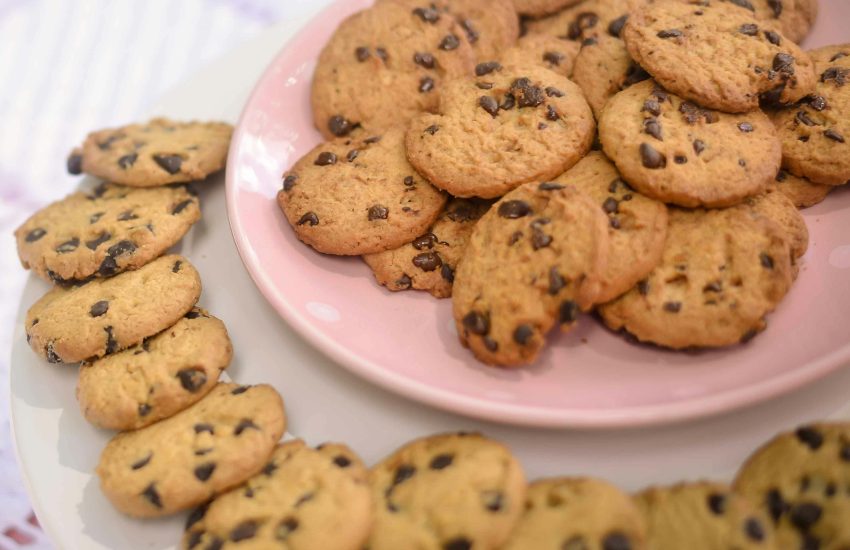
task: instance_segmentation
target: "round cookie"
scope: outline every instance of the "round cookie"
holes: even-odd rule
[[[446,201],[446,196],[421,177],[407,161],[404,148],[404,129],[395,127],[379,135],[334,140],[319,145],[299,160],[284,174],[282,187],[277,196],[278,203],[299,239],[322,253],[344,255],[360,255],[397,248],[424,233],[436,219]]]
[[[600,140],[607,156],[613,160],[625,180],[645,195],[666,202],[688,207],[719,207],[737,204],[746,197],[761,192],[779,168],[781,149],[775,130],[767,116],[759,110],[737,115],[722,113],[702,108],[660,88],[654,81],[649,80],[634,85],[620,92],[608,101],[600,119],[599,128]]]
[[[745,206],[719,210],[670,210],[667,240],[661,262],[651,274],[623,296],[599,308],[603,321],[614,330],[624,329],[640,340],[675,349],[725,346],[749,340],[766,327],[765,315],[774,309],[791,285],[791,257],[784,230],[768,219],[756,215]]]
[[[522,67],[532,63],[540,65],[565,77],[569,77],[573,70],[574,62],[580,47],[578,43],[561,37],[555,37],[544,34],[529,34],[519,39],[515,46],[502,53],[501,58],[501,65]],[[488,68],[487,64],[476,66],[476,72],[482,71]]]
[[[135,271],[129,271],[107,279],[98,279],[79,287],[55,288],[42,297],[28,310],[25,327],[28,343],[35,353],[53,363],[71,363],[103,357],[139,343],[144,339],[171,326],[192,309],[201,294],[201,283],[198,271],[184,258],[175,254],[159,258]]]
[[[813,63],[807,54],[781,33],[779,27],[757,19],[753,13],[732,3],[708,2],[696,5],[678,0],[655,0],[632,13],[626,22],[622,32],[629,54],[666,89],[701,106],[732,113],[750,111],[758,107],[760,98],[769,103],[791,104],[813,91],[815,83]]]
[[[490,207],[490,203],[482,200],[454,198],[450,200],[445,209],[429,231],[399,248],[362,256],[372,270],[378,282],[393,291],[413,289],[428,291],[437,298],[445,298],[451,296],[455,270],[465,251],[468,240],[477,221]]]
[[[513,2],[516,9],[520,14],[531,17],[539,17],[551,14],[567,7],[581,2],[583,0],[514,0]]]
[[[372,523],[372,502],[365,468],[360,460],[346,447],[340,445],[338,454],[330,455],[324,450],[313,450],[300,439],[279,444],[262,471],[244,483],[196,510],[189,518],[182,545],[185,550],[215,548],[226,550],[233,548],[271,548],[339,550],[360,550],[368,537]]]
[[[602,152],[593,151],[567,172],[555,179],[556,182],[572,185],[592,199],[608,217],[608,259],[606,267],[600,275],[600,291],[595,301],[601,303],[608,302],[629,290],[652,271],[661,259],[667,232],[668,218],[666,205],[644,196],[631,189],[621,178],[615,167]]]
[[[629,13],[637,6],[641,5],[646,0],[586,0],[575,4],[551,16],[529,22],[527,28],[529,33],[541,33],[559,37],[565,37],[571,40],[583,41],[607,34],[614,37],[618,36]]]
[[[311,100],[315,124],[326,139],[344,136],[360,125],[375,133],[405,121],[421,111],[431,111],[436,108],[440,92],[446,80],[472,73],[475,55],[468,41],[466,32],[453,19],[424,2],[422,6],[410,7],[408,2],[384,1],[344,19],[319,56],[312,83]]]
[[[775,177],[775,187],[792,201],[797,208],[806,208],[822,202],[833,187],[828,185],[818,184],[812,182],[806,179],[791,174],[784,170],[780,170]]]
[[[506,195],[483,216],[476,226],[456,273],[453,291],[453,312],[460,341],[482,362],[507,367],[533,363],[544,345],[547,332],[557,321],[565,332],[574,327],[579,311],[586,311],[596,302],[608,256],[608,218],[597,203],[575,187],[549,182],[526,184]]]
[[[603,108],[609,99],[620,91],[634,84],[650,78],[649,74],[633,61],[628,53],[622,40],[606,35],[602,35],[584,42],[576,58],[571,79],[580,86],[598,121]]]
[[[850,43],[822,48],[810,52],[819,79],[812,95],[793,107],[775,112],[772,117],[782,143],[783,157],[783,167],[795,175],[805,177],[813,182],[831,185],[842,185],[850,180]]]
[[[506,540],[521,514],[526,491],[526,481],[520,464],[503,445],[476,434],[459,433],[436,435],[416,440],[405,445],[373,467],[370,476],[375,522],[367,547],[371,550],[393,550],[413,547],[452,550],[488,550],[499,548]]]
[[[645,527],[643,519],[629,496],[605,481],[588,478],[552,478],[533,482],[528,489],[524,513],[504,549],[509,550],[559,550],[570,549],[595,550],[641,550],[645,548]]]
[[[693,482],[664,487],[649,488],[637,494],[634,500],[646,521],[647,533],[647,547],[656,550],[729,550],[772,550],[786,547],[779,546],[767,516],[759,510],[755,503],[733,492],[730,487],[724,484],[708,482]]]
[[[850,480],[850,425],[844,421],[803,426],[794,431],[779,434],[755,452],[740,469],[734,483],[734,489],[749,498],[771,517],[776,531],[779,548],[824,549],[850,548],[850,494],[846,491]]]
[[[62,284],[77,284],[93,277],[107,277],[126,270],[137,269],[159,256],[180,240],[201,215],[198,200],[186,186],[172,186],[143,189],[103,183],[90,193],[78,192],[51,204],[34,214],[15,231],[19,256],[23,266],[46,280]]]
[[[804,219],[792,202],[774,186],[770,186],[762,194],[748,198],[745,202],[755,213],[771,220],[784,230],[790,249],[792,263],[803,256],[808,248],[809,236],[808,230]]]
[[[227,157],[232,130],[232,125],[219,122],[180,122],[162,118],[155,118],[144,124],[133,124],[117,128],[104,129],[89,134],[80,149],[74,149],[68,159],[68,169],[71,174],[83,172],[117,183],[139,187],[147,187],[201,180],[223,168]]]
[[[543,180],[554,177],[573,165],[590,149],[595,127],[593,116],[579,88],[565,77],[539,66],[505,67],[498,65],[474,79],[461,79],[450,82],[444,88],[440,104],[440,114],[426,114],[418,116],[411,122],[406,139],[407,155],[412,165],[432,183],[455,196],[495,198],[526,182]]]
[[[221,372],[229,365],[232,355],[232,347],[224,323],[196,307],[170,328],[132,347],[90,363],[81,363],[76,395],[82,413],[86,420],[100,428],[119,430],[138,429],[173,415],[198,401],[215,386]]]
[[[818,9],[818,0],[722,0],[743,7],[753,12],[757,18],[767,21],[774,25],[779,26],[783,34],[789,39],[798,44],[807,36],[817,17]]]

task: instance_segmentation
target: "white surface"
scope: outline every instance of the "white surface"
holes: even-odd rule
[[[523,462],[530,477],[559,474],[601,475],[630,490],[649,484],[692,478],[728,479],[746,455],[769,435],[805,421],[830,417],[850,418],[850,370],[845,369],[789,396],[726,416],[677,426],[643,430],[590,432],[539,430],[491,425],[443,413],[402,399],[371,386],[338,367],[300,340],[262,300],[239,260],[226,223],[223,180],[202,190],[203,218],[181,247],[201,272],[205,289],[201,302],[228,325],[236,354],[229,375],[241,383],[271,382],[284,396],[289,416],[288,431],[314,444],[327,440],[345,440],[371,464],[410,438],[440,431],[479,430],[510,445]],[[168,549],[179,541],[183,518],[145,522],[124,518],[111,509],[99,491],[92,472],[109,435],[87,425],[78,412],[74,396],[75,368],[42,363],[27,349],[21,318],[27,308],[47,287],[31,278],[25,289],[13,337],[11,385],[11,408],[17,449],[39,519],[59,548]],[[183,118],[221,118],[235,120],[252,84],[293,28],[284,24],[221,61],[168,95],[155,112]],[[320,8],[320,1],[309,6],[309,11]]]

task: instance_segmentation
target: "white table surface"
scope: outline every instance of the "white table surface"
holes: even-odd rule
[[[525,465],[529,477],[576,474],[602,476],[631,491],[649,484],[700,478],[728,480],[748,453],[773,433],[813,419],[850,418],[850,370],[845,369],[784,397],[725,415],[685,424],[647,429],[611,431],[538,430],[485,423],[438,411],[403,399],[363,382],[302,341],[266,304],[240,262],[225,216],[223,177],[202,189],[203,218],[179,248],[199,269],[205,286],[201,304],[226,322],[236,351],[229,376],[242,383],[272,383],[284,397],[289,417],[288,431],[314,445],[327,440],[345,440],[371,464],[410,438],[442,431],[479,430],[510,445]],[[74,396],[77,369],[47,364],[37,359],[26,345],[22,322],[27,307],[47,289],[47,285],[30,277],[24,291],[13,336],[10,401],[15,441],[21,465],[39,520],[59,548],[170,548],[179,541],[183,517],[145,522],[125,518],[110,508],[98,489],[92,472],[109,434],[87,425],[79,413]],[[164,97],[154,112],[181,118],[220,118],[235,121],[256,78],[299,22],[292,18],[229,55]],[[304,16],[319,9],[322,2],[298,5]]]

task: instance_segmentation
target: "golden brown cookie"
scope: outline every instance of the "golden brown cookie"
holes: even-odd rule
[[[762,194],[748,198],[745,202],[755,213],[773,221],[785,231],[786,239],[788,241],[793,262],[802,257],[808,249],[809,233],[804,219],[791,200],[778,190],[776,186],[771,185]]]
[[[622,40],[608,35],[602,35],[596,38],[585,41],[576,57],[571,79],[580,86],[597,119],[601,116],[602,109],[610,98],[620,91],[634,84],[650,78],[649,74],[633,61],[628,53]]]
[[[835,187],[832,186],[814,183],[804,178],[791,174],[784,170],[780,170],[775,177],[775,185],[778,190],[784,194],[799,208],[806,208],[822,202],[830,191]]]

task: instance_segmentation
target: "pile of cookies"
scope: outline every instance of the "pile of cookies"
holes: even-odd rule
[[[766,316],[778,306],[798,274],[809,234],[798,209],[821,202],[830,190],[850,179],[850,44],[804,52],[796,43],[806,36],[817,14],[817,0],[534,0],[380,0],[343,21],[319,56],[312,87],[314,123],[326,139],[285,171],[277,202],[299,239],[323,254],[362,255],[379,283],[394,291],[416,289],[451,298],[459,338],[483,363],[511,367],[535,362],[553,325],[569,331],[585,312],[594,310],[608,327],[646,342],[674,349],[728,346],[748,341],[767,327]]]

